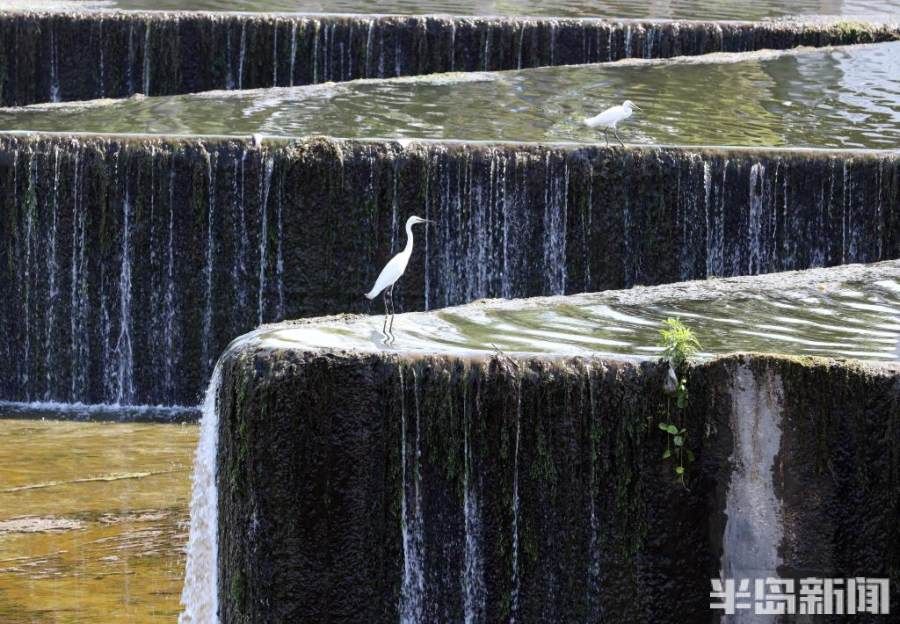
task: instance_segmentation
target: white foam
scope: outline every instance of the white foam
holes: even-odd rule
[[[185,579],[181,600],[184,609],[178,620],[179,624],[212,624],[218,622],[218,495],[216,483],[218,428],[217,397],[221,381],[221,360],[216,366],[206,393],[202,409],[199,441],[195,457],[190,510],[190,525]]]

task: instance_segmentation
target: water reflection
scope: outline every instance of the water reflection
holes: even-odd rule
[[[900,263],[894,262],[856,274],[849,280],[831,280],[828,270],[816,272],[818,279],[784,287],[779,276],[722,280],[569,297],[469,305],[435,312],[398,315],[394,324],[395,343],[385,347],[380,333],[381,317],[360,317],[351,323],[281,326],[260,329],[256,339],[273,346],[340,349],[399,350],[412,353],[490,351],[592,355],[655,356],[660,350],[656,345],[661,322],[668,317],[680,317],[695,330],[704,348],[703,357],[738,351],[772,352],[793,355],[813,355],[879,361],[900,361]],[[716,284],[726,284],[721,292]]]
[[[242,11],[429,14],[436,13],[463,15],[520,15],[582,17],[613,17],[699,19],[743,19],[750,20],[797,15],[864,15],[899,12],[900,4],[897,0],[761,0],[750,2],[743,0],[720,0],[713,2],[705,0],[502,0],[12,0],[12,6],[68,8]]]
[[[645,109],[620,129],[625,140],[635,143],[897,148],[900,139],[900,42],[834,49],[710,56],[659,62],[630,61],[609,65],[546,68],[496,73],[447,74],[403,79],[365,81],[240,92],[223,92],[0,110],[0,127],[11,129],[105,132],[299,135],[324,134],[332,136],[493,140],[596,142],[602,135],[581,125],[582,118],[628,98]]]
[[[177,616],[183,575],[191,462],[199,431],[195,425],[109,424],[0,420],[0,622],[129,623],[173,622]]]

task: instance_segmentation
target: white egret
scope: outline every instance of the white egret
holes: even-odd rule
[[[609,129],[612,129],[616,138],[624,148],[625,145],[617,133],[617,124],[631,116],[633,109],[642,110],[630,100],[626,100],[622,105],[610,107],[596,116],[584,119],[584,124],[591,128],[603,128],[607,145],[609,144],[608,135]]]
[[[371,290],[364,295],[371,301],[380,294],[384,293],[385,315],[383,331],[387,337],[391,335],[394,314],[393,293],[394,285],[404,273],[412,253],[414,241],[412,226],[419,223],[431,223],[431,221],[415,216],[409,216],[405,227],[407,238],[405,248],[391,259],[382,270]],[[390,315],[390,328],[388,328],[388,315]],[[390,298],[390,313],[387,305]]]

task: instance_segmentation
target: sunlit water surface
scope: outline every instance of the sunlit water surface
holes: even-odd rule
[[[293,348],[353,349],[410,353],[463,353],[483,351],[646,357],[657,357],[661,349],[658,345],[660,324],[667,318],[679,318],[694,330],[702,345],[702,358],[732,352],[769,352],[797,356],[821,356],[886,362],[900,361],[900,263],[883,264],[877,271],[863,270],[849,281],[824,279],[780,287],[780,277],[763,277],[766,288],[755,288],[752,280],[720,280],[741,286],[716,295],[702,282],[689,282],[682,285],[554,298],[469,305],[426,313],[415,313],[395,316],[394,341],[386,345],[382,331],[383,317],[359,317],[350,322],[334,321],[263,327],[253,338],[271,346]]]
[[[608,65],[545,68],[495,73],[448,74],[404,79],[362,81],[302,87],[101,101],[0,110],[0,128],[21,130],[245,135],[255,133],[289,136],[323,134],[334,136],[487,140],[596,142],[602,134],[583,125],[582,119],[629,98],[643,108],[619,127],[624,142],[651,144],[690,144],[897,148],[900,142],[900,42],[874,45],[784,53],[767,52],[744,55],[719,55],[662,62],[631,61]]]
[[[172,623],[177,617],[184,567],[192,458],[198,435],[197,425],[82,423],[0,419],[0,622],[7,624],[52,622],[62,624]]]
[[[900,4],[897,0],[763,0],[750,2],[742,0],[602,0],[385,0],[11,0],[12,6],[72,8],[241,11],[428,14],[435,13],[466,15],[511,15],[696,19],[731,19],[750,20],[798,15],[863,15],[899,12]]]

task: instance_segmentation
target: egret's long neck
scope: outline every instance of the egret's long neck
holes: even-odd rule
[[[403,253],[407,255],[411,255],[413,247],[413,238],[412,223],[406,223],[406,233],[407,239],[405,247]]]

